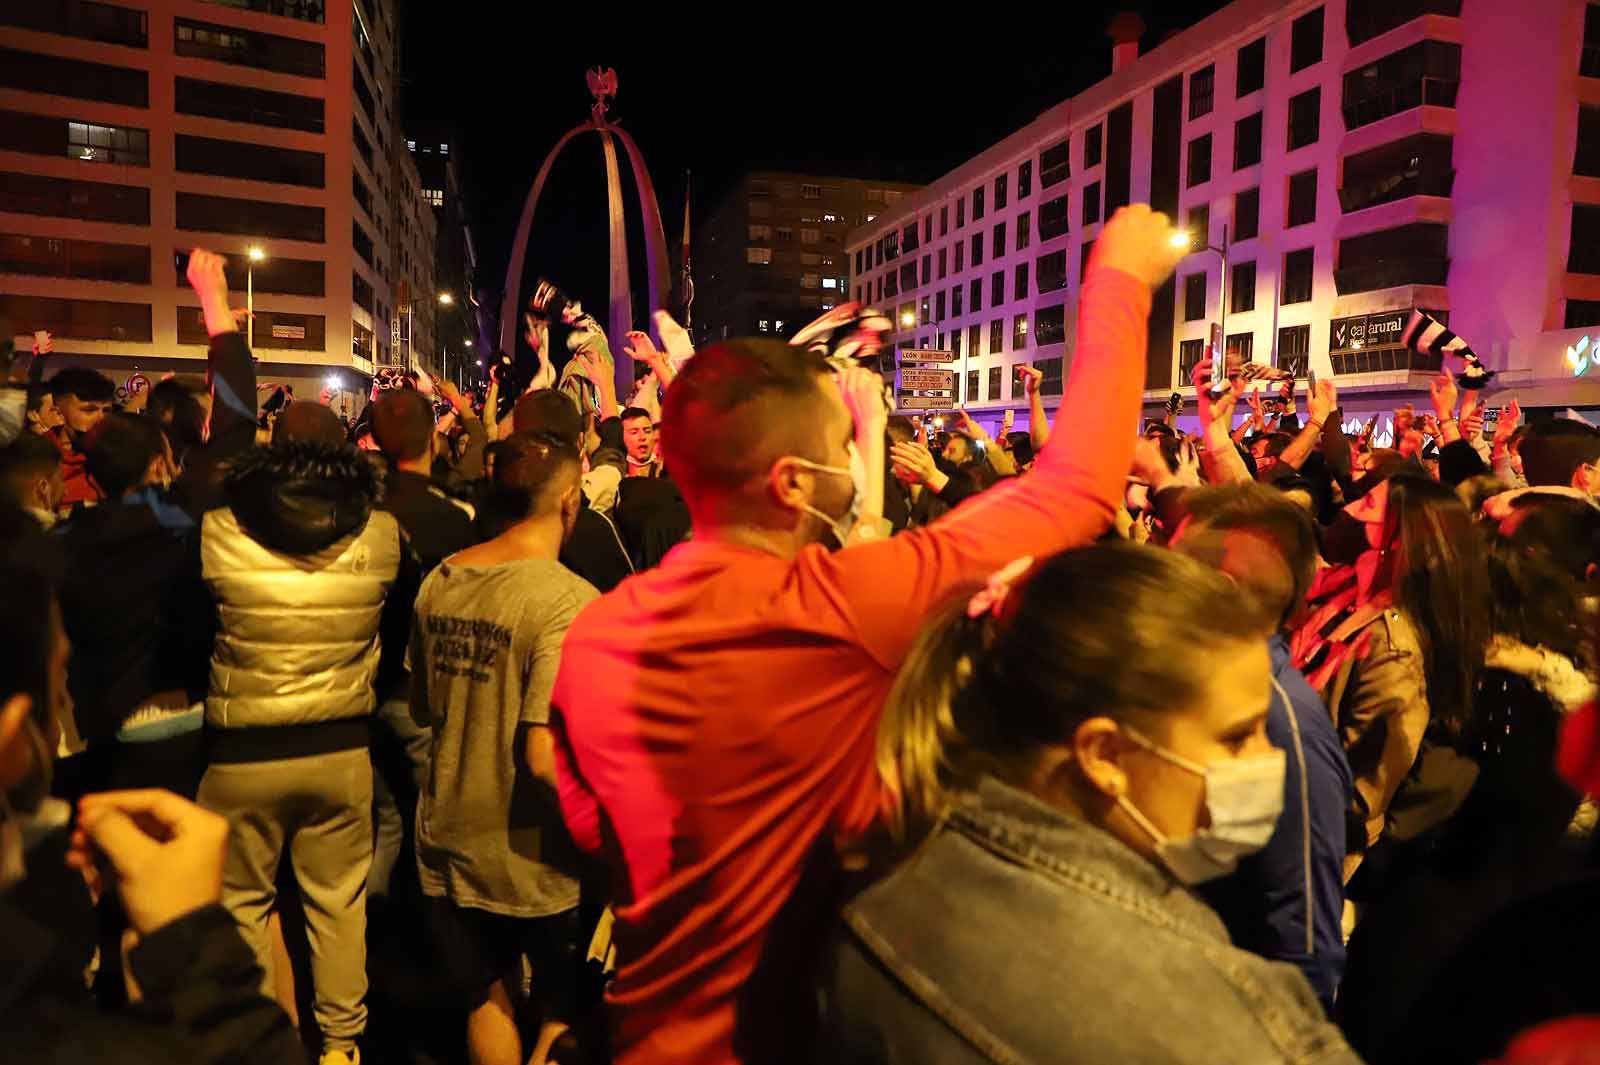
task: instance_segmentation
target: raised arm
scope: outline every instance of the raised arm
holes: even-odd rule
[[[1032,366],[1018,366],[1018,372],[1024,383],[1030,405],[1029,435],[1036,455],[1042,452],[1050,438],[1050,428],[1041,392],[1043,373]]]
[[[1056,418],[1072,432],[1057,432],[1030,474],[1002,482],[930,526],[885,541],[833,553],[809,548],[797,561],[797,579],[818,584],[819,600],[837,601],[863,647],[886,669],[896,668],[928,611],[955,589],[979,581],[1021,555],[1044,556],[1091,541],[1108,527],[1121,497],[1132,457],[1144,375],[1143,357],[1152,290],[1168,276],[1183,253],[1170,242],[1174,231],[1167,217],[1141,204],[1122,209],[1107,225],[1095,247],[1081,301],[1079,343],[1070,378]]]
[[[1320,445],[1325,424],[1337,408],[1337,393],[1335,383],[1329,378],[1318,382],[1315,392],[1308,398],[1309,420],[1280,457],[1280,461],[1298,471],[1310,456]]]
[[[1211,359],[1202,359],[1193,369],[1191,378],[1196,392],[1205,448],[1200,460],[1207,480],[1211,484],[1250,483],[1251,477],[1228,430],[1239,394],[1236,382],[1215,399],[1210,393],[1212,366]]]
[[[212,400],[207,429],[209,444],[214,451],[230,453],[246,449],[254,444],[257,421],[256,406],[256,378],[253,355],[240,336],[236,319],[229,305],[229,297],[223,256],[197,248],[190,255],[186,276],[199,299],[210,339],[207,374]]]

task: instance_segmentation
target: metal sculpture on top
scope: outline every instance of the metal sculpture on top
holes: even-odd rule
[[[651,178],[635,141],[608,115],[611,100],[617,93],[617,77],[613,69],[597,69],[586,72],[586,80],[593,100],[589,119],[562,136],[542,162],[522,211],[509,261],[499,321],[499,345],[502,351],[515,352],[518,325],[524,320],[519,308],[528,239],[539,198],[556,158],[571,140],[586,132],[595,132],[600,137],[606,166],[609,212],[610,282],[608,326],[610,337],[623,337],[633,326],[625,213],[615,143],[620,141],[627,155],[638,191],[646,248],[650,314],[667,307],[671,282],[662,222]],[[632,361],[626,354],[617,354],[612,369],[620,395],[628,395],[634,384]],[[540,353],[548,361],[550,353]]]

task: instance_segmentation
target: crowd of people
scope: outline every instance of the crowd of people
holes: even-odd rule
[[[416,375],[386,379],[353,425],[316,400],[262,395],[217,254],[195,249],[187,269],[211,338],[205,380],[175,376],[130,399],[93,369],[53,366],[48,335],[0,368],[0,581],[8,590],[0,716],[0,1061],[760,1063],[1021,1062],[1566,1062],[1600,1038],[1600,997],[1581,964],[1600,945],[1596,600],[1600,566],[1600,431],[1575,418],[1523,419],[1441,372],[1427,413],[1395,412],[1392,448],[1346,428],[1334,382],[1258,393],[1241,366],[1194,367],[1195,430],[1181,411],[1139,427],[1150,303],[1184,253],[1166,216],[1134,204],[1108,221],[1088,264],[1067,385],[1052,419],[1039,372],[1022,366],[1028,429],[896,415],[876,368],[887,320],[844,306],[795,340],[728,339],[697,350],[666,315],[623,345],[648,372],[623,404],[605,334],[542,283],[528,324],[537,372],[496,375],[480,396]],[[549,319],[573,327],[559,368]]]

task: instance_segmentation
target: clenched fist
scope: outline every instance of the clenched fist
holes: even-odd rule
[[[1153,211],[1148,204],[1132,204],[1118,210],[1105,226],[1091,253],[1089,272],[1091,276],[1098,269],[1116,269],[1135,277],[1153,289],[1161,285],[1190,250],[1187,241],[1174,245],[1174,237],[1179,232],[1164,213]]]

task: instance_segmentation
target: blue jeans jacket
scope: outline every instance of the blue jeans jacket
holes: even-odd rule
[[[1274,833],[1263,851],[1242,861],[1236,874],[1203,887],[1200,893],[1220,914],[1236,946],[1272,959],[1300,966],[1325,1008],[1330,1009],[1344,968],[1345,950],[1341,927],[1344,893],[1342,868],[1346,850],[1346,818],[1354,793],[1353,779],[1340,737],[1322,699],[1291,664],[1287,640],[1279,635],[1270,644],[1275,691],[1267,722],[1269,741],[1286,752],[1285,804]]]
[[[990,778],[961,800],[915,855],[844,908],[844,930],[830,958],[823,992],[824,1026],[815,1061],[839,1065],[874,1063],[1107,1063],[1111,1062],[1334,1063],[1359,1062],[1323,1013],[1300,971],[1233,948],[1216,913],[1164,872],[1105,832]]]

